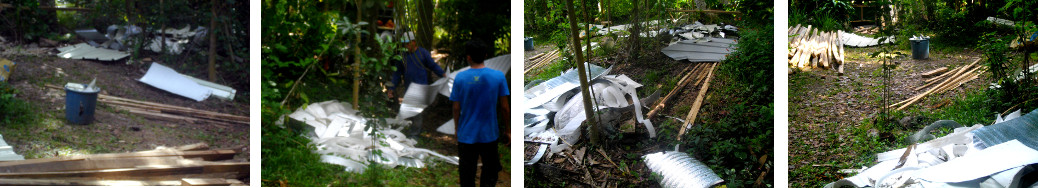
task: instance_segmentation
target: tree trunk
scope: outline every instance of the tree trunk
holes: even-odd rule
[[[216,31],[217,31],[216,27],[217,11],[216,13],[217,7],[217,0],[212,1],[211,11],[212,11],[209,35],[210,40],[208,56],[208,73],[209,81],[216,82],[217,77],[215,65],[216,49],[217,49],[216,38]]]
[[[592,145],[597,145],[599,139],[597,123],[593,117],[595,115],[591,101],[592,100],[589,92],[587,71],[584,65],[584,59],[580,45],[578,30],[579,28],[576,24],[576,13],[574,10],[573,0],[566,0],[571,37],[573,43],[572,45],[575,56],[579,75],[580,85],[584,106],[586,118],[586,122],[591,126],[590,135]]]
[[[361,52],[359,47],[361,38],[359,33],[355,34],[354,48],[354,65],[353,73],[354,71],[353,79],[352,104],[353,109],[359,109],[359,96],[360,74],[360,64],[361,60],[360,56]],[[357,0],[356,3],[357,8],[356,19],[356,23],[362,22],[361,16],[362,4],[363,6],[362,0]]]
[[[432,50],[433,44],[433,36],[434,32],[433,28],[434,22],[433,18],[434,6],[432,0],[418,0],[417,6],[418,14],[418,22],[417,27],[415,34],[418,41],[419,46],[427,49]]]

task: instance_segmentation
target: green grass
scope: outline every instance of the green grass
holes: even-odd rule
[[[374,187],[389,186],[393,187],[412,186],[435,186],[444,187],[457,186],[459,178],[456,166],[437,160],[429,159],[427,168],[409,168],[403,167],[389,168],[378,165],[372,165],[363,173],[344,172],[344,167],[320,162],[320,154],[313,153],[314,147],[307,139],[295,133],[289,129],[281,128],[267,123],[263,128],[262,135],[262,173],[263,186],[281,186],[282,181],[289,186],[300,186],[304,187],[317,186],[361,186]],[[504,169],[510,169],[510,154],[508,147],[500,146],[498,149],[502,156],[502,164]],[[427,141],[419,140],[419,147]]]

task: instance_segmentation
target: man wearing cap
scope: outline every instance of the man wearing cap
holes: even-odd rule
[[[396,61],[395,65],[397,69],[392,76],[392,83],[388,85],[388,89],[387,93],[388,97],[397,101],[395,93],[398,86],[403,86],[400,92],[406,92],[407,86],[411,83],[427,85],[432,82],[428,72],[431,72],[440,77],[444,77],[444,72],[441,67],[434,62],[429,51],[417,45],[414,36],[414,32],[406,32],[400,39],[407,51],[402,54],[402,61]],[[408,133],[409,136],[416,136],[422,132],[422,113],[412,118],[412,125]]]
[[[475,186],[475,178],[477,162],[482,157],[482,172],[480,176],[480,186],[495,186],[498,177],[498,173],[502,168],[497,146],[500,135],[498,118],[499,114],[507,124],[509,117],[508,97],[509,93],[507,82],[503,72],[485,67],[484,62],[487,55],[487,45],[477,40],[465,43],[466,57],[471,69],[458,73],[454,80],[450,99],[453,103],[452,117],[456,124],[455,129],[458,143],[460,184],[462,187]],[[506,124],[504,133],[506,138],[510,138],[509,128]]]

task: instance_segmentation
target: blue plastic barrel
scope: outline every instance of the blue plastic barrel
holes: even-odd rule
[[[527,37],[525,38],[524,39],[524,48],[526,51],[530,51],[534,50],[534,46],[533,39],[532,37]]]
[[[66,118],[70,123],[83,125],[90,124],[94,119],[95,108],[99,90],[89,91],[84,91],[77,89],[70,89],[68,84],[65,88],[66,94],[65,102],[66,100]],[[84,84],[82,88],[87,88]]]
[[[913,59],[928,59],[929,47],[929,39],[927,38],[921,38],[919,39],[910,39],[912,51],[912,55]]]

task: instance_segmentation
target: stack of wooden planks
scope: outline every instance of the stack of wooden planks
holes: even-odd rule
[[[537,68],[545,66],[551,63],[560,56],[559,50],[554,50],[552,51],[538,54],[531,57],[526,60],[525,71],[529,71]]]
[[[902,101],[888,106],[888,108],[892,108],[897,107],[897,110],[902,110],[911,105],[916,103],[926,96],[933,94],[939,94],[958,87],[965,83],[977,78],[982,74],[982,67],[976,64],[982,59],[978,59],[968,65],[951,70],[947,70],[947,68],[940,68],[922,74],[923,78],[928,78],[923,85],[915,88],[915,91],[919,91],[923,89],[930,88],[924,92]]]
[[[249,125],[249,117],[221,113],[163,104],[129,99],[101,94],[98,94],[98,101],[107,105],[133,113],[158,118],[172,120],[181,120],[193,123],[208,123],[218,125],[230,125],[234,124]],[[46,85],[46,87],[54,89],[63,89],[62,87],[53,85]]]
[[[129,153],[96,154],[66,157],[30,159],[26,160],[0,162],[0,185],[7,186],[30,186],[39,185],[62,186],[78,185],[109,186],[202,185],[210,186],[245,185],[240,179],[249,177],[249,162],[217,162],[232,159],[237,152],[233,150],[208,150],[208,145],[194,146],[168,148]]]
[[[790,28],[788,33],[790,50],[788,56],[788,62],[789,66],[803,69],[811,69],[815,68],[826,69],[831,69],[836,68],[842,74],[845,55],[839,32],[825,32],[811,26],[803,27],[799,25]]]

